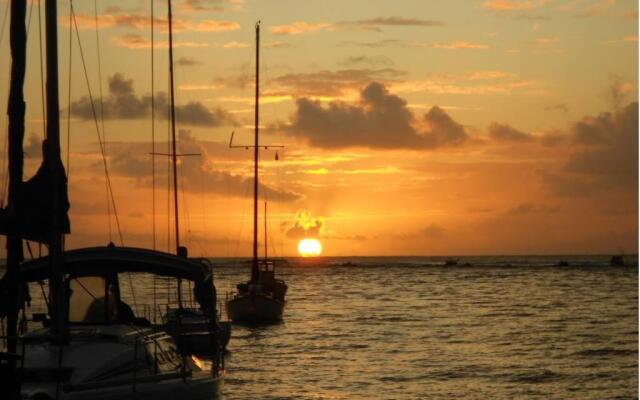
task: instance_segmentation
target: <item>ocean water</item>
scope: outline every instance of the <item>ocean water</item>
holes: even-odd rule
[[[636,266],[619,268],[608,267],[608,257],[568,257],[569,266],[557,266],[559,257],[486,257],[460,259],[458,267],[443,266],[444,260],[431,258],[368,258],[293,260],[278,272],[289,286],[284,323],[266,327],[234,327],[227,360],[224,399],[478,399],[638,399],[638,280],[637,259],[630,260]],[[245,269],[226,265],[215,268],[219,296],[249,274]]]
[[[283,323],[261,327],[234,326],[226,363],[226,375],[222,396],[225,400],[264,399],[626,399],[638,399],[638,278],[637,257],[626,259],[627,267],[610,267],[608,257],[462,257],[456,266],[445,266],[445,258],[418,257],[289,259],[276,273],[290,285]],[[237,261],[214,259],[214,274],[221,304],[226,293],[249,276],[248,266]],[[131,276],[137,307],[153,303],[153,281],[146,276]],[[134,304],[128,279],[121,279],[122,292],[128,304]],[[156,299],[166,299],[166,284],[155,281]]]

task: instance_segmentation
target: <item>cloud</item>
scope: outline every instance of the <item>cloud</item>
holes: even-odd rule
[[[127,34],[113,37],[113,41],[117,46],[125,48],[137,50],[138,49],[147,49],[151,48],[151,40],[136,34]],[[209,43],[189,41],[173,40],[173,48],[196,48],[209,47]],[[164,40],[160,41],[156,40],[154,43],[154,48],[168,48],[168,41]]]
[[[128,13],[118,9],[111,9],[117,13],[111,13],[103,14],[98,16],[98,25],[100,29],[104,29],[116,27],[140,30],[150,29],[151,23],[149,16],[141,14]],[[183,32],[222,32],[235,31],[241,28],[240,24],[234,21],[219,20],[207,19],[199,21],[176,19],[174,18],[172,22],[174,33]],[[95,16],[87,14],[75,13],[75,21],[79,29],[95,29]],[[168,18],[154,18],[154,28],[164,32],[168,31]],[[62,18],[63,24],[68,24],[68,18]]]
[[[30,133],[28,137],[27,142],[23,149],[24,157],[31,159],[38,159],[42,157],[42,138],[34,133]]]
[[[551,105],[544,107],[545,112],[546,111],[560,111],[565,113],[569,113],[569,107],[567,103],[562,103],[558,104]]]
[[[508,125],[494,122],[490,126],[488,130],[489,135],[492,139],[500,141],[528,142],[532,141],[534,138],[532,135],[518,130]]]
[[[435,43],[417,44],[416,47],[429,48],[435,49],[458,50],[486,50],[492,48],[488,45],[484,44],[465,41],[454,41],[456,42]]]
[[[553,46],[559,42],[559,38],[557,37],[542,37],[534,39],[534,43],[538,45],[547,47],[552,46]]]
[[[273,26],[269,28],[272,33],[278,35],[297,35],[322,31],[333,31],[347,29],[359,29],[381,31],[381,27],[437,27],[446,25],[443,21],[391,16],[389,17],[380,17],[368,19],[344,21],[334,23],[330,22],[314,22],[296,21],[289,24]]]
[[[443,238],[445,235],[445,231],[441,226],[434,224],[430,224],[419,232],[420,235],[426,237],[435,239],[439,238]]]
[[[362,55],[358,56],[352,55],[340,62],[341,65],[366,65],[374,67],[387,66],[391,66],[395,63],[389,57],[383,56],[372,56]]]
[[[542,204],[524,203],[521,203],[508,210],[507,214],[523,215],[536,214],[553,214],[559,212],[559,207],[555,206],[551,206]]]
[[[573,139],[575,149],[570,155],[559,172],[541,171],[542,179],[557,193],[563,195],[579,195],[608,189],[619,188],[637,193],[638,183],[638,103],[634,101],[623,108],[612,112],[604,112],[595,117],[589,116],[577,122],[571,129],[570,133]]]
[[[263,45],[264,48],[274,49],[278,49],[287,48],[291,47],[291,44],[286,42],[280,41],[275,41],[271,42],[268,42],[264,44]]]
[[[380,40],[367,42],[357,41],[344,41],[339,44],[339,46],[355,46],[369,48],[395,47],[404,47],[407,45],[404,41],[396,39],[384,39]]]
[[[586,18],[598,16],[606,14],[610,9],[616,5],[617,0],[598,0],[588,6],[581,11],[574,15],[579,18]]]
[[[228,42],[222,45],[222,48],[228,49],[232,48],[233,49],[247,48],[251,46],[250,45],[246,43],[234,41],[230,41],[232,42]]]
[[[187,130],[179,130],[177,146],[179,153],[198,154],[198,156],[180,158],[179,165],[180,186],[185,190],[192,193],[206,193],[237,197],[249,197],[253,196],[251,189],[253,185],[253,177],[236,174],[218,168],[216,163],[219,158],[210,156],[210,151],[216,147],[211,144],[199,141]],[[135,179],[138,185],[147,187],[151,185],[152,165],[148,154],[151,143],[139,143],[109,143],[109,150],[110,158],[109,163],[110,171],[114,174]],[[293,191],[276,189],[264,183],[260,183],[259,188],[260,195],[267,197],[269,201],[288,202],[297,200],[302,197]],[[156,182],[166,182],[167,177],[166,170],[159,167],[156,171]],[[97,171],[101,171],[101,164],[93,166]]]
[[[193,58],[183,56],[178,58],[178,60],[176,60],[175,64],[179,66],[186,67],[194,66],[199,64],[201,63]]]
[[[297,21],[290,24],[273,26],[269,27],[270,32],[277,35],[297,35],[325,30],[333,28],[333,24],[329,23],[310,23],[302,21]]]
[[[315,217],[307,210],[297,211],[295,218],[295,221],[292,226],[288,226],[285,222],[284,228],[286,229],[286,237],[293,239],[300,239],[312,237],[313,238],[317,238],[323,230],[325,226],[325,221],[323,217]]]
[[[405,75],[404,71],[400,71],[392,68],[384,68],[380,69],[345,69],[334,71],[328,71],[326,70],[308,73],[294,73],[277,76],[273,79],[273,83],[279,86],[281,91],[289,93],[295,93],[299,96],[342,96],[349,90],[355,90],[374,80],[387,82]]]
[[[121,73],[116,73],[109,80],[109,96],[105,98],[102,106],[98,99],[94,99],[96,113],[98,118],[103,109],[105,119],[127,120],[148,118],[151,111],[151,95],[137,96],[133,90],[133,79],[126,79]],[[199,102],[193,102],[176,106],[176,121],[181,124],[196,126],[210,126],[233,125],[237,123],[228,112],[220,108],[209,109]],[[75,117],[86,120],[90,120],[94,118],[90,97],[85,96],[71,104],[71,114]],[[167,118],[168,98],[165,92],[158,92],[155,97],[156,115],[160,118]]]
[[[636,91],[636,85],[631,82],[626,80],[619,76],[614,76],[608,89],[608,96],[615,108],[619,108],[622,104],[626,102],[630,94],[635,93]]]
[[[377,30],[381,27],[385,27],[392,26],[396,27],[400,26],[411,27],[435,27],[446,26],[445,22],[438,20],[430,20],[415,18],[408,18],[393,16],[389,17],[381,17],[369,19],[339,22],[335,25],[343,27],[357,27],[372,30]]]
[[[359,103],[349,104],[338,102],[331,102],[327,107],[323,107],[320,102],[304,98],[299,98],[291,123],[281,128],[288,134],[305,138],[311,145],[326,148],[361,147],[384,149],[426,149],[444,146],[461,145],[467,138],[467,134],[463,126],[456,122],[441,108],[435,106],[417,122],[409,109],[405,100],[388,92],[385,86],[373,81],[361,91]],[[419,126],[424,130],[419,131],[414,125]]]
[[[531,10],[540,7],[546,3],[546,0],[493,0],[489,1],[485,1],[482,7],[488,10],[506,12],[514,11]]]

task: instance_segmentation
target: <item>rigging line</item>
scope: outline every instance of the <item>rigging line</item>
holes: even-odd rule
[[[86,83],[96,130],[103,163],[104,172],[105,174],[113,209],[121,245],[124,246],[124,242],[120,225],[116,206],[110,181],[106,157],[99,125],[94,101],[91,89],[82,46],[80,39],[78,27],[72,0],[70,1],[71,13],[74,25],[81,59]]]
[[[45,87],[44,89],[45,82],[44,78],[43,55],[42,32],[41,1],[42,0],[38,0],[38,25],[39,47],[40,76],[41,96],[41,100],[43,124],[43,136],[46,136],[46,118],[45,95]]]
[[[151,47],[150,51],[151,77],[151,145],[152,177],[152,249],[156,251],[156,193],[155,170],[155,109],[154,76],[154,0],[150,0],[150,31],[151,29],[150,35]],[[156,275],[153,275],[153,323],[157,324],[156,308],[157,300],[156,279]]]
[[[171,185],[171,158],[166,156],[167,162],[167,252],[171,253]],[[171,154],[171,109],[170,102],[167,102],[167,154]],[[167,88],[168,94],[170,91],[170,83],[168,80],[167,84]]]
[[[151,10],[150,16],[151,32],[150,34],[151,48],[150,56],[151,60],[151,137],[152,145],[151,143],[152,171],[152,247],[154,251],[156,248],[156,193],[155,170],[155,109],[154,76],[154,8],[153,6],[154,0],[150,0]],[[155,286],[154,288],[154,308],[155,306]]]
[[[7,118],[5,121],[5,127],[4,131],[7,133],[4,136],[2,151],[2,177],[1,186],[2,194],[1,192],[2,200],[1,202],[4,206],[4,201],[7,197],[8,175],[8,168],[6,167],[7,163],[7,154],[8,138],[9,134],[8,130],[9,122]]]
[[[66,167],[67,181],[70,174],[70,154],[71,122],[70,118],[71,114],[71,107],[72,71],[72,56],[73,44],[72,37],[73,39],[72,18],[72,14],[73,13],[69,12],[69,41],[68,80],[67,123],[67,134],[66,163]]]
[[[100,40],[97,4],[97,0],[94,0],[94,16],[96,40],[96,50],[98,69],[98,77],[100,101],[100,115],[104,150],[104,154],[107,155],[107,136],[105,126],[104,106],[103,85],[101,62]],[[109,198],[110,192],[109,184],[107,183],[105,178],[106,201],[107,209],[109,240],[112,243],[112,234],[111,211]]]

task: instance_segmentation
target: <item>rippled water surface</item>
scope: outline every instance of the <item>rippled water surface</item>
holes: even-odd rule
[[[303,399],[432,399],[471,398],[490,399],[535,398],[578,398],[583,399],[638,398],[638,276],[636,267],[612,268],[588,260],[566,267],[554,267],[538,261],[514,266],[500,260],[484,260],[486,265],[445,267],[419,259],[336,259],[289,265],[278,270],[290,287],[284,323],[267,327],[235,327],[230,343],[224,399],[265,399],[280,398]],[[245,270],[229,267],[216,268],[217,287],[221,295],[246,276]]]
[[[606,257],[566,257],[569,266],[558,266],[560,259],[533,257],[487,257],[461,259],[457,266],[444,266],[444,260],[431,258],[360,258],[291,260],[277,272],[289,285],[284,323],[260,327],[234,326],[226,364],[227,374],[223,391],[223,399],[514,399],[617,399],[638,398],[638,284],[637,257],[629,262],[634,266],[610,267]],[[248,277],[248,266],[222,260],[213,260],[219,297],[222,303],[226,292]],[[132,279],[138,304],[152,304],[153,280],[135,275]],[[166,286],[159,284],[156,288],[158,298],[166,297]],[[126,298],[131,288],[127,279],[121,282]]]

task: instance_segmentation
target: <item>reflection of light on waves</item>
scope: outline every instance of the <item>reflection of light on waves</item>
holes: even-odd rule
[[[203,371],[210,371],[212,368],[212,362],[210,361],[201,359],[194,355],[191,355],[191,358],[195,365],[201,369]]]

